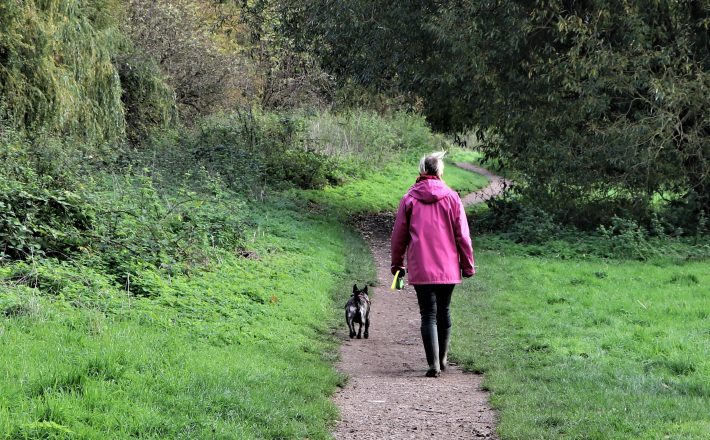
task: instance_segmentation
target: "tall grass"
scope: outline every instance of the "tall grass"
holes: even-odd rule
[[[320,112],[307,118],[308,124],[307,135],[314,148],[342,163],[350,165],[349,171],[360,176],[371,169],[376,169],[396,159],[400,153],[408,151],[433,151],[444,148],[446,144],[444,138],[431,132],[423,117],[403,112],[396,112],[383,116],[371,111],[353,109],[343,113]]]

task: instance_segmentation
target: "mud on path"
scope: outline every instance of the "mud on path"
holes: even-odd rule
[[[481,388],[482,376],[466,373],[453,364],[438,378],[423,377],[427,367],[420,334],[420,317],[414,289],[409,285],[399,292],[388,289],[392,278],[390,271],[389,239],[394,219],[394,213],[359,218],[357,227],[368,243],[377,267],[378,282],[372,297],[370,339],[349,339],[344,322],[340,335],[343,340],[338,370],[350,376],[347,385],[337,393],[334,399],[341,412],[341,419],[333,433],[336,439],[461,439],[494,438],[495,415],[488,404],[488,395]],[[500,193],[508,182],[479,167],[468,164],[456,164],[461,167],[488,176],[490,183],[487,188],[468,195],[462,199],[465,204],[479,203]]]

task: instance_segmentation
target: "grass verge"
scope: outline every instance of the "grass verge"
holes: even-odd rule
[[[588,439],[629,438],[705,439],[710,431],[710,384],[710,350],[708,324],[710,320],[710,297],[704,286],[710,285],[706,261],[683,263],[595,259],[571,260],[515,255],[499,249],[477,251],[478,276],[465,284],[454,300],[454,335],[452,346],[453,356],[468,369],[486,373],[485,385],[491,392],[491,402],[500,412],[499,432],[502,439],[538,439],[561,438]],[[479,247],[486,248],[483,236]]]

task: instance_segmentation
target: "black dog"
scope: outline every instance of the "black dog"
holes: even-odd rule
[[[364,337],[367,340],[369,336],[369,326],[370,300],[367,294],[368,287],[366,285],[362,290],[358,290],[357,285],[354,285],[352,295],[345,306],[345,312],[346,322],[349,328],[349,335],[351,339],[356,336],[355,327],[355,323],[359,324],[359,328],[357,334],[357,338],[360,339],[363,325],[365,326]]]

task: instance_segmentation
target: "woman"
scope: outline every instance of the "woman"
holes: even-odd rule
[[[404,196],[400,203],[391,239],[391,269],[393,274],[404,269],[404,258],[406,250],[408,279],[416,290],[421,317],[421,332],[428,365],[427,377],[437,377],[447,366],[447,357],[451,323],[449,307],[454,285],[461,283],[462,277],[470,277],[475,274],[472,245],[467,221],[463,205],[457,193],[450,189],[441,179],[444,168],[443,157],[445,152],[436,152],[422,158],[419,165],[420,175],[415,183]]]

